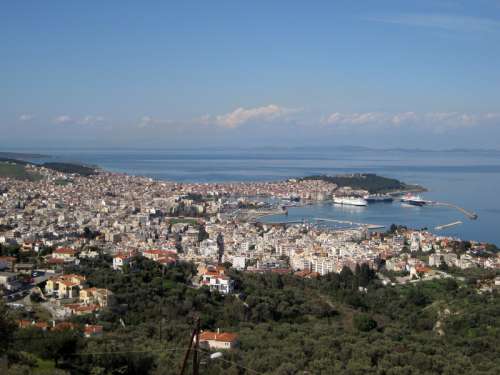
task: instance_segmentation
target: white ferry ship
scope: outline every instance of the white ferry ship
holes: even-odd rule
[[[367,202],[365,199],[358,197],[351,196],[343,197],[338,196],[340,197],[335,196],[334,198],[333,196],[333,202],[336,204],[346,205],[357,206],[367,206]]]
[[[426,204],[427,202],[419,195],[406,194],[406,195],[401,198],[401,202],[416,206],[422,206]]]

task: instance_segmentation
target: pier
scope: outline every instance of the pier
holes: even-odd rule
[[[453,208],[459,211],[465,215],[465,216],[471,220],[475,220],[479,217],[478,216],[475,212],[469,211],[463,208],[453,204],[445,202],[430,201],[426,201],[426,204],[440,206],[448,207]]]
[[[352,226],[356,226],[365,227],[368,229],[382,229],[386,227],[382,225],[370,224],[360,223],[348,221],[339,220],[324,218],[314,218],[312,219],[318,222],[324,221],[322,222],[333,222],[341,224],[346,224]]]
[[[453,227],[459,225],[463,224],[463,222],[461,221],[456,221],[448,224],[440,225],[439,225],[435,227],[434,226],[434,230],[441,230]]]

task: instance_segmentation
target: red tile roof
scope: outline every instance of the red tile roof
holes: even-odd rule
[[[58,248],[52,253],[62,254],[75,255],[76,253],[77,252],[73,249],[69,248]]]
[[[89,335],[102,334],[103,330],[103,326],[101,325],[86,325],[84,329],[84,331],[85,335]]]
[[[230,342],[234,342],[238,339],[238,335],[233,333],[226,332],[222,332],[220,333],[208,331],[205,331],[200,333],[200,341],[209,341]]]

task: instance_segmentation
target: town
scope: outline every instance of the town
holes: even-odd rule
[[[31,166],[42,178],[38,182],[3,178],[0,182],[0,243],[4,252],[0,259],[0,281],[5,301],[17,301],[36,290],[43,297],[44,305],[54,320],[63,320],[71,316],[91,313],[108,305],[113,293],[107,290],[85,288],[84,276],[64,274],[65,267],[80,263],[80,259],[92,259],[103,253],[111,257],[113,270],[132,267],[137,256],[145,257],[166,267],[177,262],[193,262],[199,269],[199,278],[192,281],[195,286],[206,286],[224,295],[234,292],[232,280],[225,275],[222,265],[248,272],[267,272],[290,273],[305,277],[338,273],[345,267],[352,268],[364,264],[377,271],[384,284],[412,282],[427,278],[450,277],[442,270],[448,267],[464,269],[475,267],[499,269],[500,261],[496,253],[489,253],[487,244],[437,236],[429,232],[396,227],[385,233],[370,230],[365,226],[343,229],[320,228],[308,223],[286,224],[264,224],[254,220],[242,220],[242,212],[266,210],[265,198],[293,200],[323,200],[349,189],[328,182],[290,180],[273,183],[181,184],[100,171],[87,177]]]

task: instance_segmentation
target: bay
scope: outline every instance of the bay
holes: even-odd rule
[[[476,151],[464,150],[442,151],[404,150],[377,150],[345,147],[347,148],[257,149],[72,149],[29,150],[35,152],[53,155],[55,160],[80,162],[99,166],[107,170],[151,177],[156,179],[190,182],[270,181],[319,174],[358,173],[374,173],[425,186],[429,191],[423,194],[426,199],[448,202],[478,213],[478,220],[470,220],[457,210],[444,207],[404,207],[399,202],[374,204],[364,208],[341,207],[326,203],[290,209],[288,217],[271,217],[266,219],[271,221],[294,220],[319,217],[390,226],[393,222],[415,228],[430,228],[460,220],[464,224],[436,232],[471,240],[486,241],[500,245],[500,201],[498,192],[500,185],[500,151]]]

